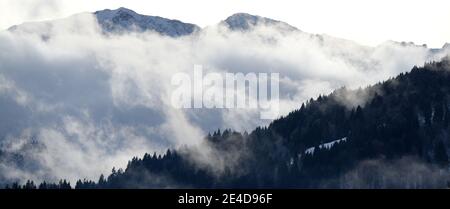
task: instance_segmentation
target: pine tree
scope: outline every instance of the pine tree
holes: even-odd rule
[[[98,185],[100,188],[104,188],[105,187],[107,183],[103,174],[101,174],[98,181]]]
[[[439,165],[443,166],[447,166],[449,165],[449,161],[446,149],[444,143],[441,141],[439,141],[435,147],[434,154],[435,160]]]

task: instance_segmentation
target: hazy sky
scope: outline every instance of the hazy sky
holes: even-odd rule
[[[440,47],[446,42],[450,42],[450,0],[424,0],[420,1],[412,0],[379,0],[373,1],[351,0],[290,0],[156,0],[0,0],[0,28],[5,29],[12,25],[27,21],[31,21],[58,18],[85,11],[94,11],[106,8],[114,9],[123,6],[144,14],[161,16],[193,23],[203,26],[214,24],[236,12],[246,12],[284,21],[293,25],[306,32],[325,34],[353,40],[366,45],[376,45],[386,40],[405,41],[412,41],[419,45],[425,43],[432,47]]]

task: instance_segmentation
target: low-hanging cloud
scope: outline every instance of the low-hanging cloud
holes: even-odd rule
[[[338,178],[332,180],[332,185],[328,181],[321,186],[326,187],[335,187],[343,189],[384,189],[388,188],[393,189],[420,189],[429,188],[440,189],[447,188],[448,180],[449,176],[447,170],[420,160],[416,157],[406,156],[396,160],[376,159],[366,160],[361,162],[351,170],[343,174]]]
[[[269,121],[259,120],[259,112],[251,109],[173,109],[170,104],[171,75],[180,72],[192,73],[194,63],[206,66],[205,71],[224,72],[280,72],[280,105],[282,114],[289,112],[311,97],[329,93],[334,89],[344,86],[352,88],[372,84],[408,70],[413,66],[444,56],[445,52],[431,54],[427,48],[388,42],[375,48],[362,46],[353,42],[320,35],[313,35],[297,31],[280,31],[275,27],[261,25],[247,31],[231,31],[223,25],[212,26],[188,36],[173,38],[151,32],[104,35],[94,16],[86,13],[50,22],[23,24],[10,31],[0,32],[0,133],[3,153],[20,153],[31,165],[19,165],[10,161],[0,161],[0,172],[4,181],[32,179],[37,181],[67,178],[73,182],[78,178],[94,179],[114,166],[123,167],[131,157],[154,151],[161,152],[167,148],[185,145],[201,144],[201,140],[206,133],[219,128],[232,128],[239,131],[250,130]],[[43,147],[39,149],[24,149],[32,139]]]

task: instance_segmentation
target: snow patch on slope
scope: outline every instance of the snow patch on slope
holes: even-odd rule
[[[321,144],[318,146],[320,149],[330,149],[337,143],[339,143],[347,141],[347,137],[344,137],[344,138],[332,141],[327,143]],[[306,149],[304,153],[307,154],[314,154],[315,148],[316,147],[312,147],[307,149]]]

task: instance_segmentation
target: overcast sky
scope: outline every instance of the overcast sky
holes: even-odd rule
[[[16,24],[26,21],[33,21],[58,18],[85,11],[94,11],[106,8],[114,9],[123,6],[144,14],[161,16],[193,23],[202,26],[214,24],[234,13],[243,12],[269,17],[287,22],[306,32],[325,34],[352,40],[368,45],[376,45],[386,40],[405,41],[412,41],[418,44],[427,44],[431,47],[440,47],[446,42],[450,42],[450,0],[426,0],[421,1],[411,0],[380,0],[372,1],[350,0],[290,0],[156,0],[0,0],[0,28],[4,29]]]

